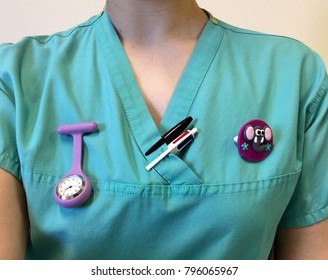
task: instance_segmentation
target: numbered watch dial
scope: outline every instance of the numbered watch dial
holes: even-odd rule
[[[60,199],[65,200],[70,200],[75,198],[81,194],[85,187],[85,181],[81,176],[77,175],[71,175],[64,177],[58,184],[56,190],[57,195]]]
[[[68,208],[72,208],[77,207],[81,205],[87,201],[91,194],[92,190],[91,184],[88,178],[82,173],[75,174],[71,173],[63,177],[56,186],[54,190],[54,197],[57,203],[62,206]]]

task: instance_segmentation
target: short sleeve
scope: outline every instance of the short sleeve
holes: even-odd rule
[[[307,109],[307,116],[305,120],[305,131],[303,144],[302,171],[297,185],[292,198],[281,221],[280,226],[285,227],[299,227],[311,225],[327,218],[328,216],[328,79],[326,73],[320,87]]]
[[[4,46],[0,45],[0,168],[4,169],[12,174],[17,178],[20,179],[20,167],[18,153],[17,151],[15,125],[16,120],[15,99],[13,93],[9,84],[9,72],[5,70],[8,59],[2,59],[6,55],[3,51],[3,47]]]

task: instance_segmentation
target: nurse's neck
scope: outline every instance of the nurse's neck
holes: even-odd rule
[[[170,38],[178,38],[185,37],[185,39],[198,37],[208,18],[204,12],[197,4],[195,0],[106,0],[106,10],[122,41],[127,41],[137,45],[148,44],[156,44],[163,40]]]
[[[184,69],[195,45],[208,19],[207,13],[200,9],[194,0],[107,0],[106,5],[106,10],[118,34],[128,58],[134,73],[140,90],[144,98],[150,113],[156,125],[159,125]]]

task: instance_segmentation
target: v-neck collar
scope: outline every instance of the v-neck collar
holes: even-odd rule
[[[216,28],[217,22],[209,19],[204,28],[200,37],[197,42],[174,91],[158,128],[151,115],[141,92],[135,76],[124,49],[114,27],[111,22],[105,10],[101,16],[101,27],[97,29],[97,35],[101,45],[101,49],[109,72],[110,78],[116,89],[121,101],[132,132],[143,155],[154,142],[158,140],[163,133],[180,121],[188,116],[191,107],[211,63],[220,45],[223,33],[221,28]],[[153,157],[149,156],[150,160]]]

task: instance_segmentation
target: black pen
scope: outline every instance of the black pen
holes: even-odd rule
[[[193,119],[190,115],[189,117],[188,117],[177,124],[167,132],[163,135],[162,135],[160,140],[155,143],[145,154],[147,156],[156,150],[165,143],[168,144],[169,144],[174,140],[186,129]]]

